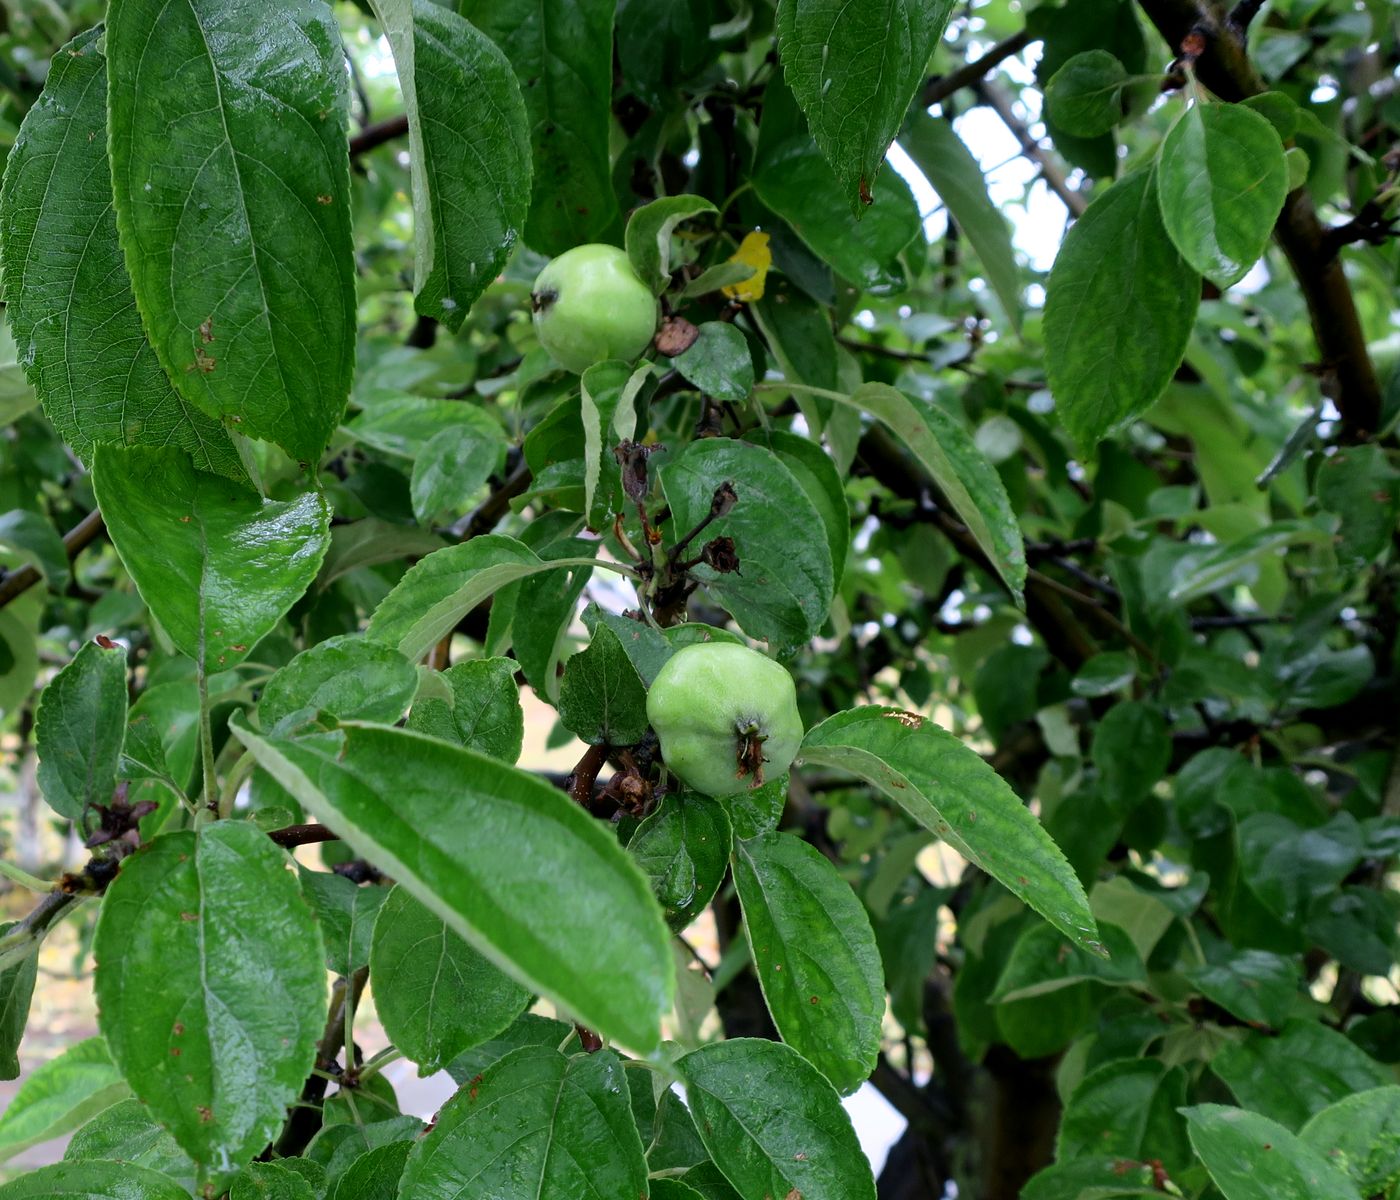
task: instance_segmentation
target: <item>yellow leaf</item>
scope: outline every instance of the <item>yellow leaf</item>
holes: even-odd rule
[[[736,300],[747,302],[759,300],[763,297],[766,274],[772,263],[772,256],[769,246],[770,235],[766,232],[752,231],[746,235],[730,261],[753,267],[755,272],[750,278],[722,289],[724,295]]]

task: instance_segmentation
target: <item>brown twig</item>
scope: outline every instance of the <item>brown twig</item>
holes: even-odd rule
[[[969,62],[949,74],[930,78],[925,85],[921,97],[921,104],[926,108],[935,105],[962,88],[974,86],[1003,61],[1018,54],[1035,40],[1028,31],[1023,30],[998,43],[977,59]]]
[[[499,487],[495,489],[485,501],[452,528],[452,533],[463,541],[490,531],[505,515],[509,510],[510,501],[527,490],[532,476],[528,465],[522,461]]]
[[[352,158],[361,155],[403,135],[408,129],[407,115],[402,114],[370,125],[349,139],[349,151]]]
[[[345,1045],[347,1008],[351,1014],[357,1008],[368,979],[368,968],[361,968],[348,977],[339,977],[333,988],[323,1035],[318,1043],[314,1070],[305,1081],[301,1095],[301,1102],[293,1109],[275,1148],[278,1157],[292,1157],[300,1154],[322,1126],[321,1105],[328,1087],[327,1075],[336,1075],[339,1070],[337,1060],[342,1049],[346,1049],[347,1067],[353,1066],[354,1049]]]
[[[1382,395],[1350,286],[1327,230],[1322,226],[1306,187],[1289,192],[1274,233],[1288,260],[1305,298],[1320,355],[1330,379],[1329,395],[1342,415],[1343,435],[1353,442],[1378,431],[1382,410]],[[1138,0],[1143,10],[1171,48],[1179,49],[1188,37],[1202,35],[1204,43],[1193,64],[1198,79],[1224,101],[1236,102],[1264,91],[1266,87],[1249,60],[1242,32],[1234,22],[1219,23],[1213,9],[1194,0]]]
[[[105,526],[99,511],[95,510],[86,516],[62,538],[70,562],[104,531]],[[26,565],[5,574],[0,580],[0,607],[5,606],[42,579],[41,572],[34,565]]]
[[[566,789],[573,800],[586,810],[591,810],[594,786],[598,774],[606,762],[608,751],[606,745],[594,745],[589,747],[580,759],[569,776]]]
[[[314,823],[288,826],[268,832],[268,837],[277,844],[286,848],[338,840],[339,836],[326,826]]]
[[[1070,186],[1065,172],[1053,155],[1042,148],[1023,121],[1015,114],[1010,101],[1003,91],[991,82],[981,80],[973,84],[980,100],[991,108],[1019,141],[1024,155],[1039,166],[1041,176],[1051,191],[1057,195],[1075,217],[1081,216],[1088,207],[1088,199],[1080,192]]]

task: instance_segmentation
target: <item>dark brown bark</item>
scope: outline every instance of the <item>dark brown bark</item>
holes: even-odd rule
[[[1305,297],[1324,370],[1324,390],[1340,410],[1344,435],[1353,441],[1378,431],[1382,408],[1382,395],[1352,293],[1336,252],[1337,247],[1321,223],[1306,188],[1299,188],[1288,195],[1274,233],[1292,268]],[[1205,45],[1193,63],[1198,79],[1223,100],[1235,102],[1267,90],[1248,58],[1243,28],[1228,19],[1220,23],[1213,6],[1185,0],[1139,0],[1143,10],[1173,50],[1180,50],[1188,35],[1201,35]]]

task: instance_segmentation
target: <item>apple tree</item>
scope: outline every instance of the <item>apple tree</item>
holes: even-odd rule
[[[0,1186],[0,1197],[606,1200],[1065,1200],[1154,1195],[1250,1200],[1400,1197],[1400,973],[1397,969],[1400,422],[1400,15],[1386,0],[686,0],[57,0],[0,7],[0,252],[5,320],[0,339],[0,698],[6,787],[69,851],[45,860],[7,825],[0,955],[0,1075],[24,1078],[0,1120],[0,1155],[70,1140]],[[98,1033],[37,1068],[22,1058],[44,940],[64,925],[95,995]],[[402,1110],[384,1069],[401,1059],[457,1087],[430,1122]],[[901,1131],[872,1166],[844,1101],[862,1089]]]

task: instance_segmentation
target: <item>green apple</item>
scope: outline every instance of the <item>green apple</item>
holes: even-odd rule
[[[533,318],[540,342],[566,370],[581,373],[594,364],[609,359],[634,360],[649,346],[655,333],[658,315],[657,298],[635,273],[624,250],[605,244],[586,244],[574,248],[553,259],[538,275],[532,295]]]
[[[775,777],[788,769],[804,736],[792,678],[784,667],[751,648],[735,643],[709,642],[680,648],[662,667],[648,691],[647,716],[658,737],[666,766],[691,789],[709,795],[725,795],[762,784],[765,773]]]

